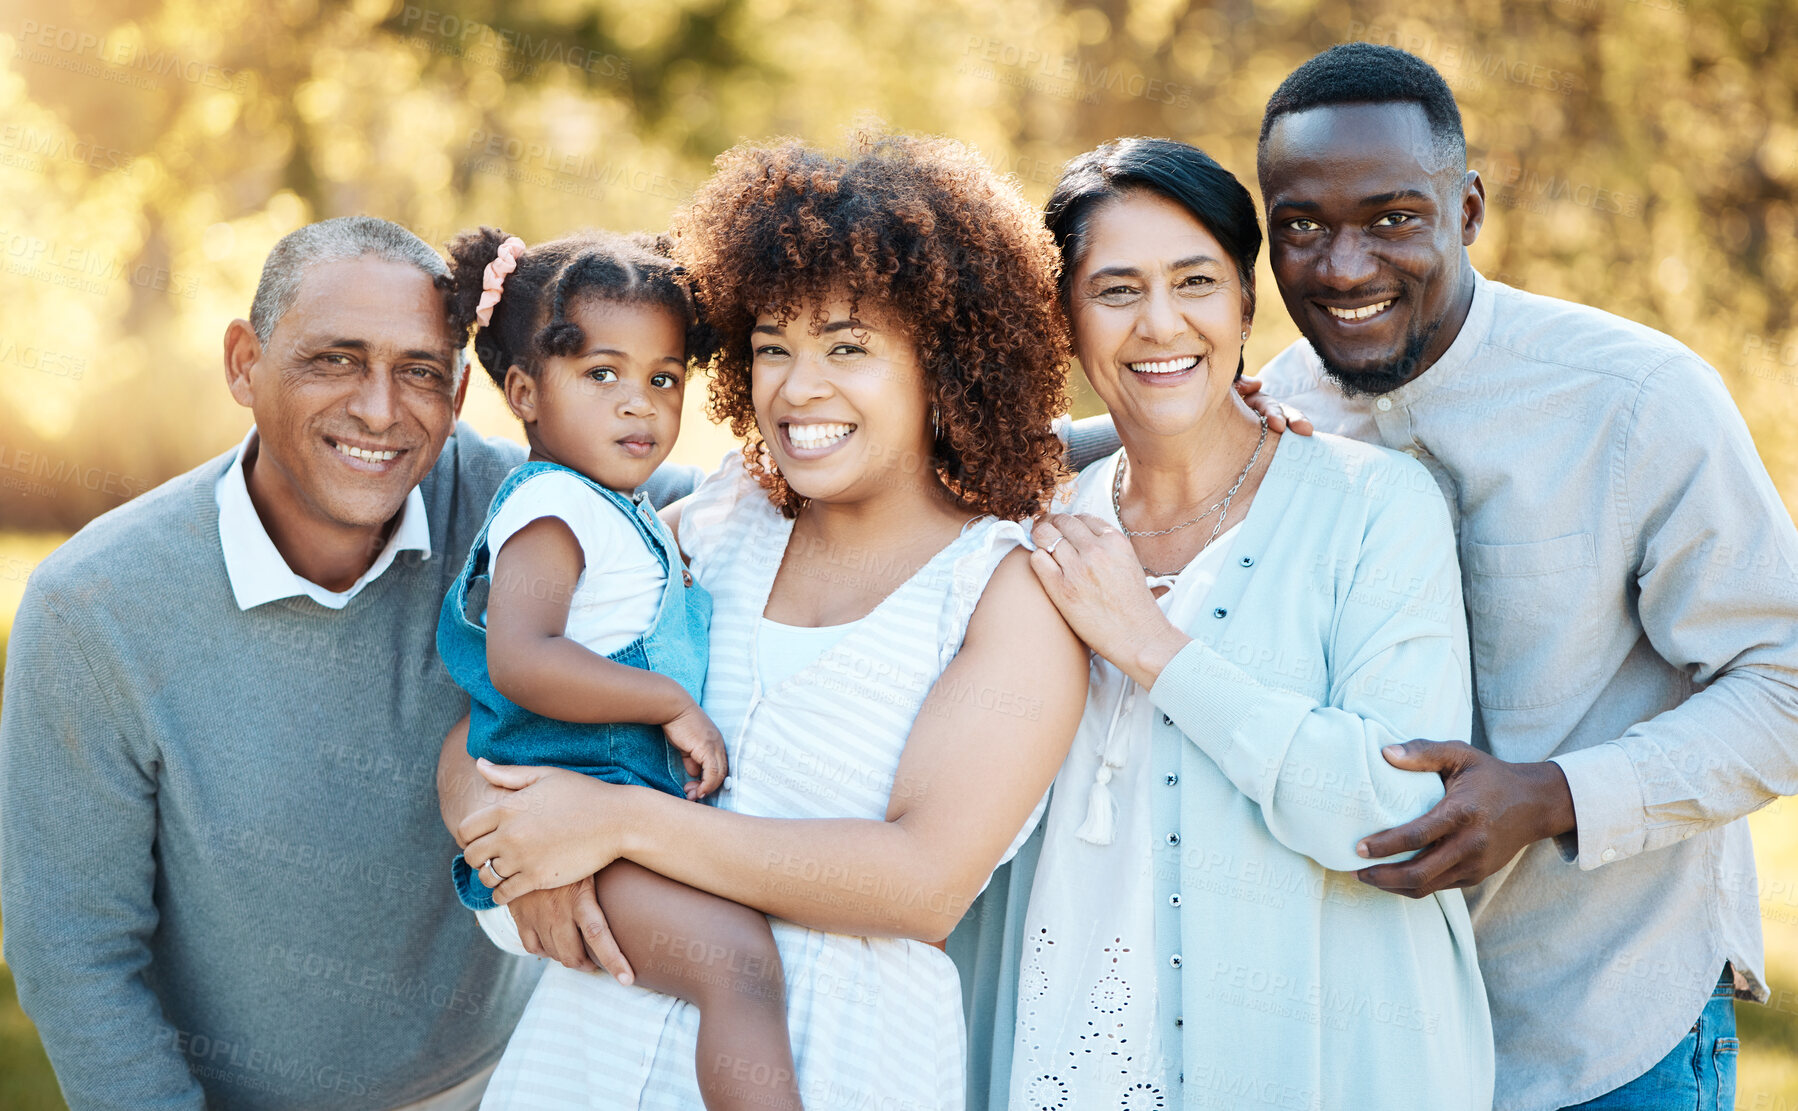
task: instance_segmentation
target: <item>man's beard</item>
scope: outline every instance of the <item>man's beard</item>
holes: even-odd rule
[[[1393,359],[1366,369],[1350,370],[1334,364],[1320,349],[1313,348],[1329,377],[1337,383],[1348,396],[1364,397],[1384,394],[1397,389],[1419,373],[1422,356],[1442,326],[1443,321],[1439,319],[1408,340],[1403,351]]]

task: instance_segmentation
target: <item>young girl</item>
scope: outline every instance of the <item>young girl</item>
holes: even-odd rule
[[[707,668],[710,596],[692,582],[666,525],[633,493],[668,454],[678,433],[695,309],[682,270],[646,240],[589,232],[529,248],[493,228],[461,233],[452,245],[458,320],[473,328],[477,355],[526,429],[530,458],[503,482],[439,618],[438,649],[451,674],[471,696],[470,754],[502,764],[545,764],[697,800],[724,783],[727,759],[721,736],[699,704]],[[693,1004],[700,1012],[698,1083],[707,1109],[800,1107],[787,1029],[784,979],[768,921],[761,913],[622,861],[595,877],[617,940],[644,986]],[[513,925],[489,892],[515,869],[501,856],[453,863],[457,893],[501,936]]]

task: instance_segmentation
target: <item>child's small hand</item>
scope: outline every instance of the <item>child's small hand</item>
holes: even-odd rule
[[[687,797],[693,800],[705,797],[720,787],[728,771],[726,751],[721,733],[697,703],[693,703],[663,726],[667,739],[682,754],[686,773],[697,778],[684,785]]]

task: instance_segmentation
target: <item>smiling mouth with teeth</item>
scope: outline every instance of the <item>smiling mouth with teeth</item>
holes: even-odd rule
[[[338,452],[350,458],[369,463],[380,463],[393,460],[401,453],[397,450],[379,451],[370,451],[333,441],[332,446]]]
[[[1200,356],[1187,356],[1170,360],[1126,363],[1127,367],[1135,373],[1149,375],[1180,373],[1198,366]]]
[[[1358,308],[1350,309],[1339,308],[1332,306],[1324,306],[1331,315],[1337,319],[1347,321],[1356,321],[1368,319],[1378,314],[1395,302],[1393,298]]]
[[[794,447],[807,450],[828,447],[848,437],[857,426],[849,423],[834,422],[807,424],[789,424],[785,426],[787,437]]]

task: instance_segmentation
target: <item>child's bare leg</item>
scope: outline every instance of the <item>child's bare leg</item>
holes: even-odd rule
[[[784,975],[766,916],[758,911],[685,885],[627,861],[618,861],[597,874],[598,896],[619,946],[636,973],[636,983],[687,1001],[699,1009],[698,1082],[707,1111],[801,1111],[786,1018]]]

